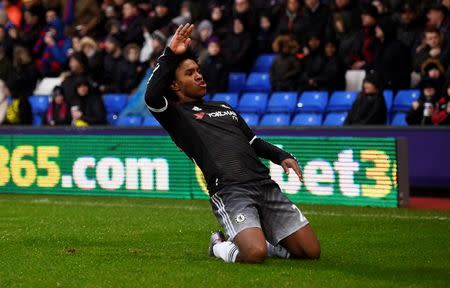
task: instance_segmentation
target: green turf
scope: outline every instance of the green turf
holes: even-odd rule
[[[322,258],[316,261],[270,259],[261,265],[227,264],[218,259],[207,257],[207,249],[210,231],[218,228],[218,224],[210,211],[208,201],[85,197],[0,195],[0,287],[349,287],[450,287],[450,213],[399,209],[385,209],[308,205],[300,206],[320,237],[322,248]]]

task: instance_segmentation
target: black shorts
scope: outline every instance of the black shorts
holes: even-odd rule
[[[280,188],[274,181],[265,181],[242,185],[229,186],[225,187],[214,194],[210,200],[213,211],[219,222],[229,236],[229,240],[233,241],[234,237],[240,232],[248,228],[257,227],[262,229],[266,238],[271,244],[276,245],[285,238],[305,226],[309,223],[298,208],[282,193]]]

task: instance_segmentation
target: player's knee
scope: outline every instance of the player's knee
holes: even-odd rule
[[[267,247],[263,246],[251,246],[253,247],[247,249],[244,251],[240,251],[239,256],[240,254],[241,261],[247,263],[262,263],[265,259],[267,256]]]

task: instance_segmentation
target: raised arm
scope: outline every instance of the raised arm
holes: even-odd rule
[[[164,94],[165,94],[172,81],[172,76],[178,64],[177,55],[183,54],[187,49],[191,41],[190,36],[195,26],[189,23],[183,26],[181,24],[176,31],[170,43],[158,60],[158,62],[149,79],[145,95],[145,101],[149,109],[154,112],[162,112],[167,108],[168,102]]]

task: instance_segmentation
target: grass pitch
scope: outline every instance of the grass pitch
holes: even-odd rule
[[[301,209],[311,222],[321,242],[323,256],[317,261],[269,259],[262,265],[228,264],[206,255],[210,232],[219,228],[207,201],[86,197],[0,195],[0,287],[228,287],[450,287],[450,213],[446,212],[311,205],[300,205]]]

